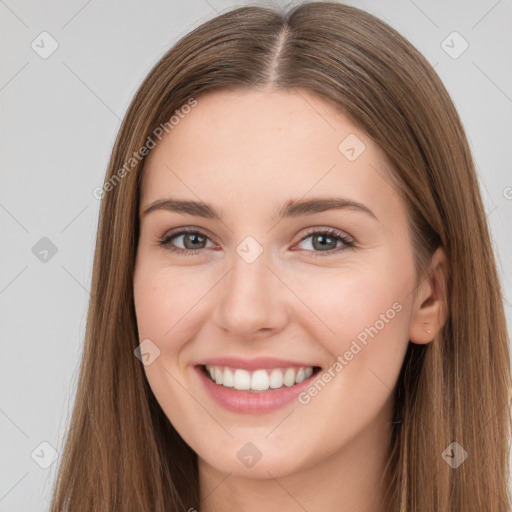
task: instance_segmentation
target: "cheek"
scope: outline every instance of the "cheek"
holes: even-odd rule
[[[328,416],[330,426],[344,424],[355,432],[369,422],[390,399],[401,368],[408,344],[411,304],[410,292],[414,277],[413,266],[406,262],[390,259],[386,264],[357,266],[317,274],[312,282],[310,276],[301,278],[297,283],[297,294],[318,315],[306,324],[302,316],[303,329],[313,334],[313,338],[327,350],[331,359],[317,384],[307,390],[301,401],[307,412],[304,420],[312,430],[315,426],[315,420],[319,415]],[[325,403],[333,404],[333,408],[325,409]]]
[[[155,355],[150,364],[144,365],[144,372],[151,388],[160,405],[177,430],[182,433],[190,430],[190,416],[201,414],[201,410],[194,410],[191,406],[190,395],[187,391],[180,365],[181,357],[189,341],[195,339],[197,328],[194,313],[194,306],[205,293],[194,281],[192,272],[185,269],[170,268],[149,259],[139,261],[136,266],[133,283],[134,289],[134,299],[139,341],[150,339],[154,345],[150,345]]]
[[[294,284],[294,291],[298,297],[295,320],[302,325],[304,331],[314,333],[314,339],[323,345],[334,358],[350,349],[355,340],[362,347],[369,347],[372,340],[376,340],[374,352],[382,351],[403,345],[407,341],[409,321],[410,291],[414,276],[413,269],[403,265],[401,270],[395,261],[385,265],[359,265],[353,264],[337,269],[321,269],[315,272],[290,274],[284,279]]]
[[[308,432],[316,432],[318,428],[317,419],[322,417],[324,427],[314,440],[325,449],[325,456],[336,445],[347,441],[365,428],[392,399],[393,389],[398,378],[408,344],[408,335],[410,312],[410,284],[414,274],[403,267],[402,272],[382,267],[368,272],[358,271],[354,268],[345,273],[339,272],[336,278],[318,278],[314,281],[317,287],[311,287],[308,278],[301,281],[302,299],[322,318],[303,325],[329,353],[331,357],[330,363],[299,399],[301,406],[301,428]],[[322,438],[336,440],[332,445],[322,442]],[[285,432],[279,442],[285,446],[287,442]]]
[[[164,267],[161,263],[150,264],[141,263],[136,269],[134,277],[134,298],[137,321],[140,339],[147,338],[158,340],[158,344],[163,351],[173,350],[176,340],[184,341],[193,337],[193,326],[190,321],[194,316],[194,307],[201,301],[208,283],[197,269]]]

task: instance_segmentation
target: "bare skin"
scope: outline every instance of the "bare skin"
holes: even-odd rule
[[[201,512],[279,510],[285,512],[307,510],[381,512],[387,479],[384,471],[389,447],[393,391],[409,341],[428,344],[442,326],[443,281],[447,261],[441,249],[434,254],[428,279],[416,275],[404,204],[387,177],[385,154],[362,132],[325,101],[308,93],[255,90],[211,93],[199,98],[197,106],[151,151],[145,165],[140,204],[140,233],[133,284],[140,341],[148,338],[161,350],[158,358],[144,369],[154,394],[177,431],[199,456],[201,503],[189,505]],[[321,390],[264,414],[238,413],[224,409],[206,393],[194,365],[204,358],[235,356],[249,359],[261,356],[306,362],[336,374]],[[342,198],[362,204],[372,213],[358,207],[333,209],[275,220],[272,216],[291,199],[306,200],[322,197]],[[172,195],[176,199],[204,201],[222,212],[222,221],[163,209],[142,214],[150,204]],[[236,249],[250,235],[263,251],[249,264]],[[249,468],[236,454],[250,441],[262,456]],[[157,242],[184,227],[196,228],[203,236],[180,234],[162,247]],[[344,355],[371,325],[375,331],[352,357]],[[169,248],[188,249],[198,247],[192,254],[177,254]],[[342,370],[332,369],[341,356]],[[335,229],[335,234],[321,235],[326,228]],[[352,134],[353,138],[339,149],[339,144]]]

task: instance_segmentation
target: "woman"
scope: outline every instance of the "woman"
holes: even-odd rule
[[[226,511],[236,510],[479,511],[509,510],[508,467],[510,376],[506,328],[498,278],[472,158],[460,119],[442,83],[426,60],[396,31],[364,11],[334,2],[303,3],[284,12],[256,6],[239,8],[208,21],[180,40],[154,67],[133,99],[118,135],[104,184],[93,273],[92,293],[78,393],[51,510]]]

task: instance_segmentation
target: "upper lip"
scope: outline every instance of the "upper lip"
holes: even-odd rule
[[[249,370],[296,367],[301,368],[320,366],[309,363],[266,357],[260,357],[248,359],[237,357],[217,357],[203,360],[197,363],[197,365],[222,366],[233,368]]]

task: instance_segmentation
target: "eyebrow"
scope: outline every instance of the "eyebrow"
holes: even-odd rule
[[[271,220],[274,221],[279,221],[287,217],[297,217],[305,215],[310,215],[330,210],[345,209],[350,209],[366,213],[374,219],[378,220],[375,214],[366,206],[358,202],[338,197],[323,197],[306,200],[301,200],[293,199],[286,202],[283,207],[276,212]],[[142,211],[144,216],[156,210],[164,210],[222,221],[223,214],[212,205],[201,201],[185,200],[180,200],[172,198],[157,199]]]

